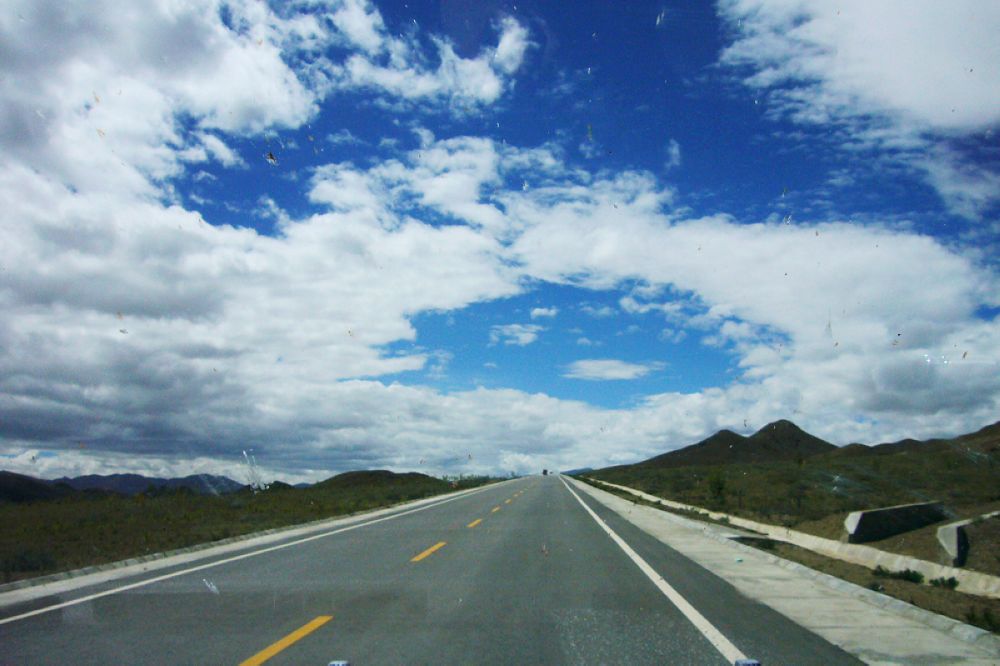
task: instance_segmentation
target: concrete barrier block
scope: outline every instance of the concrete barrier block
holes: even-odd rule
[[[970,524],[978,520],[987,520],[1000,516],[1000,511],[995,511],[977,517],[953,522],[938,528],[936,536],[945,553],[945,558],[948,564],[958,567],[964,566],[971,546],[966,528]]]
[[[937,531],[937,539],[945,551],[948,564],[958,567],[964,566],[968,555],[969,543],[965,527],[970,521],[959,521],[940,527]]]
[[[925,502],[924,503],[908,504],[853,512],[848,515],[844,523],[849,543],[861,543],[879,540],[920,528],[944,519],[948,516],[940,502]]]

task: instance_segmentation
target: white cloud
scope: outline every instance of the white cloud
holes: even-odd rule
[[[364,143],[346,128],[342,128],[341,130],[327,136],[327,141],[335,145],[354,145]]]
[[[570,378],[588,380],[628,380],[642,377],[663,366],[655,363],[645,364],[639,364],[609,359],[586,359],[575,361],[569,365],[563,376]]]
[[[198,138],[211,155],[226,167],[241,166],[245,165],[244,160],[218,137],[212,134],[206,133],[201,133]]]
[[[976,218],[987,205],[1000,199],[1000,173],[991,171],[986,168],[960,160],[948,149],[938,149],[924,158],[916,160],[916,164],[926,172],[928,180],[948,203],[953,211],[968,218]]]
[[[525,346],[536,341],[540,332],[546,329],[542,326],[530,324],[509,324],[507,325],[495,325],[491,327],[490,334],[490,344],[497,344],[501,342],[506,345],[510,345]]]
[[[674,344],[678,344],[687,338],[687,332],[684,330],[680,330],[668,328],[664,328],[661,332],[659,336],[661,340]]]
[[[1000,8],[990,3],[962,0],[947,4],[895,2],[868,3],[861,0],[832,4],[816,0],[782,3],[759,0],[727,0],[720,5],[720,12],[738,32],[737,40],[723,51],[723,63],[750,66],[757,70],[747,83],[761,89],[784,83],[796,85],[807,101],[823,101],[834,113],[842,113],[853,103],[858,115],[875,110],[934,129],[966,131],[983,130],[1000,122],[1000,49],[993,30],[1000,19]]]
[[[519,148],[476,137],[422,138],[421,148],[366,168],[347,162],[325,165],[298,184],[315,214],[289,214],[272,199],[260,199],[257,213],[278,221],[276,235],[212,224],[176,202],[171,181],[198,168],[193,159],[230,159],[224,149],[247,135],[306,123],[330,88],[322,81],[320,47],[328,42],[363,50],[355,56],[428,89],[422,101],[487,98],[475,72],[441,73],[382,30],[369,11],[343,16],[335,34],[318,17],[282,18],[260,2],[234,4],[233,30],[209,9],[152,4],[135,13],[108,6],[22,3],[16,30],[0,22],[7,60],[0,84],[0,135],[7,159],[0,175],[1,218],[0,383],[4,414],[0,452],[27,474],[125,470],[165,474],[210,471],[240,475],[238,451],[252,445],[263,467],[309,475],[360,467],[414,468],[423,459],[429,471],[496,471],[498,464],[562,468],[636,459],[749,419],[758,424],[794,413],[804,427],[839,442],[962,432],[994,419],[1000,408],[1000,325],[976,314],[979,307],[1000,305],[996,273],[932,238],[870,224],[743,224],[725,215],[691,219],[672,208],[673,194],[644,171],[590,173],[569,168],[554,145]],[[727,386],[650,396],[633,409],[614,410],[503,388],[446,393],[379,380],[403,372],[446,373],[448,357],[437,351],[388,352],[388,345],[415,340],[414,316],[519,294],[542,281],[593,290],[632,289],[618,304],[625,313],[661,318],[673,330],[705,334],[733,356],[736,372]],[[496,344],[531,344],[543,329],[535,324],[509,324],[489,331]],[[505,90],[510,84],[498,46],[469,61],[486,82],[489,68]],[[571,367],[585,375],[650,372],[656,364],[606,365]],[[416,212],[448,215],[450,224],[427,225]],[[584,314],[614,316],[616,307],[588,304]],[[955,163],[958,175],[941,172],[942,189],[968,175]],[[503,183],[530,181],[530,187],[505,189]]]
[[[498,47],[483,49],[475,58],[463,58],[456,54],[453,45],[443,38],[433,37],[438,64],[434,69],[428,64],[418,40],[403,36],[393,36],[387,33],[379,18],[377,22],[368,14],[363,15],[352,2],[352,20],[342,20],[340,27],[347,30],[351,41],[364,48],[366,54],[354,54],[342,65],[336,65],[330,69],[335,86],[342,88],[365,88],[410,101],[431,99],[446,103],[454,113],[463,113],[496,101],[512,84],[510,79],[522,65],[524,53],[529,45],[527,30],[513,18],[506,17],[500,21]]]
[[[10,202],[0,261],[5,268],[3,346],[6,448],[68,447],[75,440],[135,458],[132,442],[145,441],[149,455],[136,466],[196,454],[223,466],[234,446],[255,445],[262,464],[289,469],[411,468],[426,458],[424,469],[486,471],[521,455],[554,468],[622,461],[662,452],[663,441],[688,442],[749,417],[756,423],[791,415],[805,427],[837,442],[967,431],[1000,409],[998,325],[973,315],[979,304],[996,304],[996,277],[932,239],[907,232],[842,223],[741,225],[726,216],[686,219],[663,213],[671,195],[642,173],[600,175],[560,171],[550,150],[518,150],[464,137],[439,141],[426,133],[421,149],[364,170],[345,162],[316,170],[305,192],[330,212],[294,219],[265,201],[262,208],[281,220],[279,237],[204,224],[197,214],[127,195],[109,209],[105,192],[74,192],[16,164],[0,174],[0,193]],[[597,290],[633,285],[618,305],[628,314],[662,318],[676,334],[695,330],[734,356],[737,372],[729,385],[693,393],[654,395],[630,410],[610,410],[504,389],[445,394],[375,381],[378,376],[424,369],[432,378],[446,372],[445,358],[422,352],[385,355],[385,344],[415,339],[411,315],[520,293],[524,277]],[[570,367],[575,376],[639,376],[660,366],[614,362]],[[493,345],[531,345],[543,329],[535,324],[510,324],[490,330]],[[492,194],[489,184],[518,174],[534,168],[536,187]],[[451,212],[458,224],[432,227],[410,217],[414,205]],[[439,176],[468,173],[467,187],[445,196]],[[587,303],[582,313],[615,315],[615,307]],[[32,208],[31,201],[52,201],[60,216]]]
[[[969,0],[949,3],[866,2],[862,0],[832,3],[815,0],[781,3],[758,0],[725,0],[718,9],[737,38],[722,53],[721,62],[745,72],[744,82],[759,94],[767,92],[766,102],[775,110],[805,124],[842,124],[845,138],[860,146],[878,146],[914,168],[926,171],[928,180],[955,212],[974,218],[1000,199],[1000,189],[985,187],[998,176],[994,171],[965,175],[957,185],[954,173],[942,175],[949,162],[937,156],[956,137],[970,136],[1000,124],[1000,45],[994,30],[1000,19],[1000,5]]]
[[[579,307],[580,311],[594,318],[607,318],[615,316],[617,312],[615,309],[608,305],[597,306],[586,304]]]
[[[671,169],[680,166],[681,162],[681,151],[679,143],[671,138],[667,146],[667,158],[665,163],[666,169]]]
[[[430,354],[430,362],[427,369],[427,376],[433,379],[441,380],[447,376],[447,369],[449,365],[454,358],[454,354],[445,350],[438,350]]]
[[[500,30],[501,36],[497,47],[493,55],[493,60],[498,69],[509,75],[513,74],[521,67],[526,50],[530,44],[528,30],[511,17],[506,17],[501,21]]]
[[[534,308],[530,311],[530,316],[532,319],[541,318],[551,318],[556,316],[559,310],[554,305],[553,307],[545,308],[542,307]]]
[[[1000,359],[992,353],[984,366],[953,366],[906,376],[890,369],[897,360],[916,365],[924,355],[953,358],[974,330],[997,329],[996,322],[983,323],[974,315],[978,303],[996,303],[997,277],[927,236],[839,222],[819,225],[739,224],[725,217],[671,221],[645,202],[657,200],[655,192],[634,192],[633,203],[609,210],[618,189],[597,181],[585,193],[568,183],[559,195],[550,191],[542,198],[529,192],[515,209],[525,230],[513,245],[513,255],[535,279],[600,288],[632,282],[670,288],[682,297],[662,303],[628,296],[620,303],[627,312],[659,312],[676,328],[710,331],[705,341],[724,346],[737,356],[741,376],[719,396],[740,404],[772,405],[771,417],[797,410],[814,416],[843,410],[856,416],[877,413],[883,428],[893,423],[935,422],[956,404],[952,377],[964,376],[970,389],[960,391],[963,411],[972,422],[985,423],[1000,401],[1000,379],[987,377],[986,368]],[[924,402],[897,399],[895,382],[885,378],[905,377]],[[658,290],[650,288],[642,295],[653,298]]]
[[[386,39],[384,22],[379,11],[368,2],[360,0],[341,0],[338,7],[331,17],[333,23],[351,44],[362,49],[369,54],[375,55],[384,49],[384,43]]]

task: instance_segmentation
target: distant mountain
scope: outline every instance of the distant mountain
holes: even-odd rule
[[[589,467],[583,467],[581,468],[566,470],[562,471],[561,474],[568,475],[582,474],[593,471],[593,468]]]
[[[836,446],[806,432],[788,420],[779,420],[765,426],[753,435],[746,437],[728,430],[723,430],[693,445],[663,454],[636,464],[641,467],[657,467],[662,468],[701,465],[744,464],[803,459],[812,456],[836,450]]]
[[[0,501],[13,502],[17,503],[55,499],[74,494],[74,489],[64,484],[56,484],[28,476],[0,470]]]
[[[185,488],[199,494],[224,494],[237,491],[245,486],[227,477],[207,474],[198,474],[180,478],[167,478],[150,477],[134,474],[112,474],[110,475],[88,475],[71,478],[65,477],[48,482],[52,484],[64,484],[76,490],[100,489],[127,495],[137,495],[152,487],[158,490],[167,490]]]

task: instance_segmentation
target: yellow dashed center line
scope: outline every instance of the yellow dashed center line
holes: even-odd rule
[[[501,507],[499,506],[495,506],[491,511],[491,513],[494,513],[500,510]]]
[[[512,500],[511,499],[507,499],[506,501],[505,499],[505,504],[510,504]]]
[[[482,521],[482,519],[476,519],[467,525],[468,528],[473,528],[480,524]]]
[[[310,622],[284,637],[250,658],[240,663],[240,666],[258,666],[285,649],[314,631],[331,620],[333,616],[318,616]]]
[[[424,559],[446,545],[446,542],[441,541],[434,545],[417,555],[412,558],[410,562],[418,562]]]

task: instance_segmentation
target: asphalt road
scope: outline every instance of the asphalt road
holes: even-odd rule
[[[354,664],[719,664],[731,663],[596,521],[559,477],[529,477],[493,486],[398,517],[174,577],[0,624],[0,664],[326,664],[339,659]],[[745,598],[718,577],[650,537],[582,493],[578,496],[715,630],[744,654],[764,664],[854,664],[853,657],[762,605]],[[2,619],[142,581],[135,577],[0,611]]]

